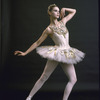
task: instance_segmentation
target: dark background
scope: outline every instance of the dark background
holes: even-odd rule
[[[31,53],[24,57],[18,57],[13,55],[13,54],[15,50],[19,50],[24,51],[28,49],[32,43],[36,41],[41,35],[43,31],[49,24],[49,18],[47,14],[47,9],[49,5],[53,3],[57,4],[60,9],[63,7],[76,8],[77,12],[73,19],[68,22],[67,26],[69,30],[70,34],[70,45],[86,53],[86,55],[83,61],[75,65],[78,80],[76,84],[73,89],[72,94],[69,100],[71,100],[73,96],[75,98],[73,99],[82,100],[95,100],[99,100],[98,94],[99,88],[99,48],[98,43],[99,39],[98,37],[99,33],[98,24],[98,0],[2,0],[1,3],[1,15],[3,16],[0,16],[2,21],[0,31],[1,31],[0,42],[0,48],[1,46],[0,52],[1,56],[0,57],[0,92],[2,100],[25,100],[25,98],[28,94],[37,80],[40,76],[44,68],[45,64],[47,60],[42,58],[37,54],[35,50],[31,52]],[[52,97],[52,99],[57,99],[59,96],[58,100],[60,100],[63,94],[63,91],[68,80],[66,76],[60,66],[58,65],[57,69],[54,72],[49,79],[40,90],[36,95],[35,99],[39,100],[39,97],[44,99],[45,100],[45,94]],[[49,45],[53,44],[52,40],[48,37],[41,45]]]

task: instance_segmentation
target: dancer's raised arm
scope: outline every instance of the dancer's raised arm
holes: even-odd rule
[[[62,18],[62,22],[65,24],[75,15],[76,11],[76,9],[68,8],[62,8],[61,11],[60,17]],[[65,14],[66,11],[69,13],[66,17]]]
[[[20,51],[16,51],[15,50],[14,55],[22,56],[25,56],[26,55],[32,51],[37,47],[46,39],[49,34],[51,34],[51,30],[48,28],[46,28],[43,32],[39,39],[28,48],[30,49],[28,49],[24,52]]]

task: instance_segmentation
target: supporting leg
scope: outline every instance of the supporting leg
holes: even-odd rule
[[[41,76],[35,84],[29,95],[26,100],[31,100],[31,99],[37,91],[41,88],[44,83],[49,77],[52,73],[56,67],[58,63],[59,62],[48,60],[43,72]]]
[[[63,100],[68,100],[68,98],[75,83],[76,83],[77,79],[75,71],[74,66],[73,64],[61,64],[62,67],[69,80],[68,84],[66,85],[64,93]]]

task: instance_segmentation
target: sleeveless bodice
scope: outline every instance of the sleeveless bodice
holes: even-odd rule
[[[60,26],[58,27],[54,26],[50,26],[50,27],[53,31],[53,34],[51,36],[52,39],[56,45],[64,48],[65,46],[65,48],[69,48],[70,47],[69,44],[69,34],[68,30],[64,24],[60,21]]]

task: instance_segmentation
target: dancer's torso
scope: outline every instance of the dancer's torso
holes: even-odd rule
[[[55,44],[56,45],[62,48],[70,48],[69,43],[69,34],[68,30],[64,24],[60,21],[60,26],[58,27],[54,26],[50,26],[51,30],[52,28],[53,34],[52,33],[51,37]]]

